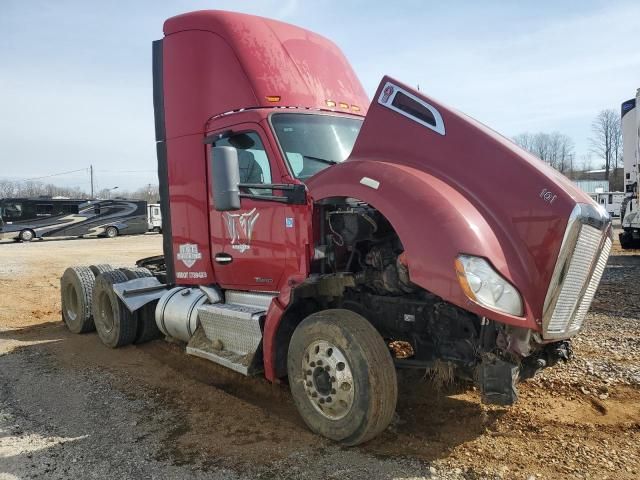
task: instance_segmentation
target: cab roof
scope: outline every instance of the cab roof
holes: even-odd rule
[[[219,37],[231,52],[221,52],[219,58],[207,57],[219,77],[227,71],[236,71],[243,77],[242,81],[234,81],[231,91],[217,93],[225,99],[209,105],[208,115],[215,115],[242,108],[289,106],[340,111],[360,115],[366,114],[369,100],[355,73],[339,48],[331,41],[315,33],[286,23],[257,16],[216,10],[205,10],[178,15],[167,20],[164,24],[165,42],[186,32],[209,32]],[[221,47],[208,50],[214,57]],[[192,45],[194,49],[199,48],[197,39]],[[189,51],[183,51],[180,55],[188,55]],[[228,65],[234,62],[238,65]]]

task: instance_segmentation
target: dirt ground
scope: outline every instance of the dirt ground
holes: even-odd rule
[[[640,252],[622,252],[616,247],[582,334],[574,341],[575,359],[520,385],[520,403],[510,408],[483,406],[471,385],[459,385],[440,390],[422,379],[421,372],[401,372],[397,418],[387,431],[366,445],[347,450],[310,433],[298,416],[286,385],[273,385],[260,378],[247,378],[201,359],[185,355],[181,346],[161,340],[115,350],[103,347],[96,334],[72,335],[60,321],[59,278],[66,267],[75,264],[108,263],[119,266],[132,265],[137,258],[162,253],[159,234],[111,239],[40,241],[27,244],[0,243],[0,480],[31,478],[142,478],[165,479],[235,478],[464,479],[611,478],[640,479]]]

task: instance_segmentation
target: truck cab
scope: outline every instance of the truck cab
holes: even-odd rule
[[[147,326],[151,304],[158,329],[165,335],[184,342],[186,351],[247,375],[262,374],[272,382],[287,382],[303,419],[312,430],[347,445],[363,443],[383,431],[393,417],[397,395],[395,367],[420,368],[477,381],[486,402],[511,405],[517,398],[516,382],[571,356],[570,339],[580,332],[612,247],[609,215],[559,173],[482,124],[388,76],[383,78],[371,102],[339,47],[322,36],[282,22],[230,12],[202,11],[176,16],[164,22],[164,38],[153,43],[154,105],[162,216],[164,258],[141,262],[140,266],[160,265],[152,278],[124,279],[116,273],[97,276],[92,319],[105,345],[120,346],[136,339],[136,323]],[[111,317],[115,295],[101,294],[111,288],[133,316]],[[64,318],[73,330],[86,331],[81,316],[72,312]]]

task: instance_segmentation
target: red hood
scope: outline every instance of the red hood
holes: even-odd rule
[[[371,204],[385,214],[398,233],[407,253],[411,278],[414,282],[456,304],[491,318],[534,328],[541,318],[544,301],[570,214],[577,203],[592,204],[592,200],[565,177],[507,139],[478,122],[386,76],[375,95],[352,153],[348,160],[322,172],[307,182],[314,200],[337,196],[356,197]],[[517,287],[525,302],[525,320],[494,313],[469,302],[461,291],[456,278],[454,260],[460,252],[482,256]],[[405,92],[410,100],[394,107],[393,93],[398,90]],[[417,105],[431,107],[431,112],[410,110]]]

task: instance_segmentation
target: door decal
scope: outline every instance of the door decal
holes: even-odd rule
[[[199,251],[197,244],[180,244],[179,247],[179,251],[176,256],[178,260],[182,261],[187,268],[191,268],[196,262],[202,258],[202,255]]]
[[[230,238],[231,248],[242,253],[249,249],[251,241],[253,230],[260,213],[255,208],[248,212],[240,214],[232,214],[225,211],[225,221],[228,233]]]

